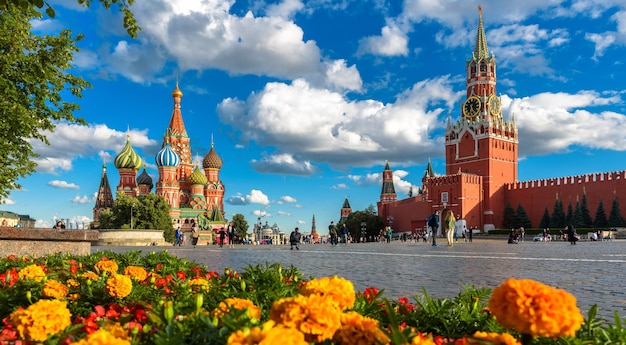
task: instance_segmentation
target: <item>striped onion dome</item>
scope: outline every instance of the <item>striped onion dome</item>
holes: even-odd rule
[[[117,169],[132,169],[139,170],[143,165],[141,157],[134,151],[130,143],[130,137],[131,136],[127,135],[127,141],[125,146],[119,154],[115,158],[114,164]]]
[[[149,175],[144,166],[144,169],[142,173],[137,177],[136,181],[138,185],[149,185],[151,190],[153,186],[153,181],[152,179]]]
[[[222,161],[215,151],[212,144],[212,146],[209,152],[205,157],[203,161],[203,166],[204,168],[208,168],[221,169],[222,165]]]
[[[208,180],[204,173],[200,170],[200,169],[196,164],[194,171],[190,174],[188,178],[188,182],[193,185],[203,185],[207,184]]]
[[[155,159],[157,166],[162,167],[160,166],[169,167],[178,167],[181,161],[179,155],[175,152],[174,152],[169,143],[166,143],[164,147],[156,154]]]

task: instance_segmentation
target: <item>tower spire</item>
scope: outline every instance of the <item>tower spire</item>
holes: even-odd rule
[[[483,24],[482,15],[482,7],[480,4],[478,7],[479,16],[479,20],[477,33],[475,45],[473,54],[473,58],[476,62],[481,59],[488,58],[489,56],[487,44],[486,37]]]

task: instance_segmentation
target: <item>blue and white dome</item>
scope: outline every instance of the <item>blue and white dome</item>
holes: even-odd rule
[[[181,161],[179,155],[175,152],[171,148],[169,143],[166,143],[164,147],[158,152],[155,158],[156,165],[160,167],[162,166],[167,167],[178,167]]]

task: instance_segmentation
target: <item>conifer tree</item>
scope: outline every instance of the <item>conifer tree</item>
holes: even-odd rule
[[[624,220],[621,214],[619,203],[616,195],[615,194],[614,198],[609,216],[608,221],[608,226],[612,227],[623,227],[624,225]]]
[[[566,225],[566,217],[564,212],[563,205],[561,200],[557,198],[555,202],[550,223],[552,227],[560,228],[564,228]]]
[[[519,204],[515,214],[513,228],[517,229],[521,227],[527,228],[531,228],[533,226],[532,225],[528,216],[524,208],[523,208],[522,204]]]
[[[584,225],[585,228],[589,228],[593,226],[593,220],[591,217],[589,209],[588,204],[586,193],[587,192],[583,192],[582,200],[581,203],[581,207],[582,217]]]
[[[504,210],[503,217],[502,227],[507,230],[513,228],[515,219],[516,213],[515,211],[511,205],[507,203]]]
[[[545,207],[544,212],[544,213],[540,222],[539,227],[540,229],[549,228],[550,226],[550,216],[547,207]]]
[[[580,203],[577,202],[574,211],[571,223],[575,228],[580,228],[584,227],[584,225],[581,208]]]
[[[568,205],[567,213],[566,218],[566,224],[572,224],[572,219],[573,221],[574,214],[572,206],[571,201],[570,202]]]
[[[599,228],[607,227],[608,223],[602,200],[600,200],[597,209],[595,216],[594,223],[594,227]]]

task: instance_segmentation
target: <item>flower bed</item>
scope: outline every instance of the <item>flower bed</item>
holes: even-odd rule
[[[509,279],[492,291],[468,286],[454,298],[433,299],[425,292],[412,299],[389,300],[375,287],[357,293],[351,282],[340,277],[304,278],[295,267],[284,268],[277,264],[249,266],[241,274],[227,268],[220,273],[162,252],[145,255],[139,252],[119,254],[108,251],[85,256],[59,254],[38,258],[10,257],[0,260],[0,344],[313,344],[626,344],[626,333],[616,312],[614,324],[596,318],[597,307],[592,308],[584,320],[572,294],[534,281]]]

